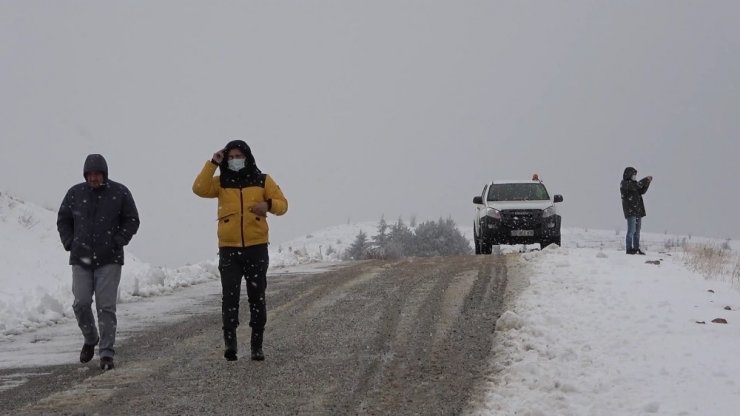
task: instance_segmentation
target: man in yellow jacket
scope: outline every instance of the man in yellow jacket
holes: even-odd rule
[[[238,316],[241,281],[245,277],[250,308],[251,346],[251,360],[265,360],[262,346],[267,314],[265,301],[266,275],[269,263],[268,246],[269,240],[267,213],[282,215],[288,210],[288,203],[277,183],[268,174],[263,174],[257,167],[250,148],[244,141],[235,140],[228,143],[225,148],[216,152],[203,168],[193,184],[193,193],[204,198],[218,198],[218,215],[219,265],[222,287],[222,312],[225,347],[224,357],[230,361],[237,360],[237,343],[236,330],[239,324]],[[220,168],[220,176],[214,176],[216,168]]]

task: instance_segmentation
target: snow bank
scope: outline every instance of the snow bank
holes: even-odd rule
[[[0,242],[0,340],[75,318],[72,308],[73,297],[71,290],[71,270],[68,264],[68,253],[63,250],[56,229],[56,212],[38,206],[13,197],[5,193],[0,193],[0,235],[4,236]],[[141,261],[127,250],[119,292],[119,302],[135,302],[143,298],[168,294],[179,288],[212,280],[218,280],[217,258],[201,263],[175,268],[156,267]],[[351,243],[361,230],[369,234],[375,234],[376,223],[368,222],[331,227],[293,240],[270,245],[271,269],[276,270],[286,267],[312,263],[340,261],[341,254]]]
[[[734,414],[740,403],[740,389],[734,378],[740,371],[740,361],[735,359],[740,341],[740,293],[727,282],[707,279],[686,269],[679,252],[650,252],[647,256],[625,255],[618,243],[605,232],[572,231],[570,237],[579,236],[578,241],[570,240],[571,245],[599,245],[607,248],[555,248],[522,254],[520,260],[527,263],[529,285],[499,321],[495,339],[493,368],[486,402],[478,415],[532,415],[565,416],[666,414],[692,416]],[[728,319],[728,324],[711,323],[716,318]]]
[[[63,250],[56,228],[56,213],[0,192],[0,233],[3,237],[0,241],[0,340],[12,336],[74,318],[72,308],[71,269],[68,263],[68,253]],[[172,269],[154,267],[141,261],[127,251],[119,292],[121,302],[131,302],[139,298],[170,293],[177,288],[218,278],[215,261]]]

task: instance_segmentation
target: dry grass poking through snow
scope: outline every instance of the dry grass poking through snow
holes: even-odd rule
[[[721,244],[685,244],[682,246],[684,254],[684,260],[690,269],[703,275],[708,279],[718,279],[730,282],[740,289],[740,253],[734,250],[726,243]]]

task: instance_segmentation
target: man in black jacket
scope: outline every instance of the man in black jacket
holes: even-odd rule
[[[637,170],[632,167],[627,167],[624,172],[620,187],[622,204],[624,215],[627,221],[626,246],[626,253],[644,255],[640,248],[640,240],[641,218],[646,216],[642,195],[646,193],[652,180],[652,176],[648,176],[638,181],[636,179]]]
[[[73,309],[84,338],[80,359],[83,364],[93,359],[95,346],[99,343],[100,369],[112,369],[117,321],[116,316],[116,302],[124,256],[123,247],[127,245],[139,227],[138,212],[133,198],[126,186],[108,179],[108,169],[106,159],[100,154],[87,155],[82,174],[86,181],[70,188],[59,209],[57,226],[63,246],[70,254],[73,276],[72,288],[74,296]],[[99,333],[91,307],[94,293],[97,312]]]

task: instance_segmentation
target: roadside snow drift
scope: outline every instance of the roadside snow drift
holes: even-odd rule
[[[627,256],[605,232],[594,232],[607,248],[550,248],[520,255],[531,272],[529,285],[511,308],[498,321],[488,400],[479,414],[493,415],[568,416],[665,414],[670,415],[735,415],[740,405],[740,362],[737,358],[740,334],[740,293],[727,282],[707,279],[687,270],[679,252],[651,253],[646,256]],[[727,320],[727,324],[712,322],[717,318]],[[578,232],[579,241],[587,241],[582,232]]]
[[[0,233],[3,237],[0,241],[0,340],[22,333],[74,318],[72,309],[71,270],[68,264],[68,253],[62,248],[56,228],[56,213],[0,192]],[[127,251],[119,292],[121,302],[127,302],[140,298],[170,293],[173,289],[217,278],[216,262],[209,262],[172,269],[154,267],[142,262]]]

